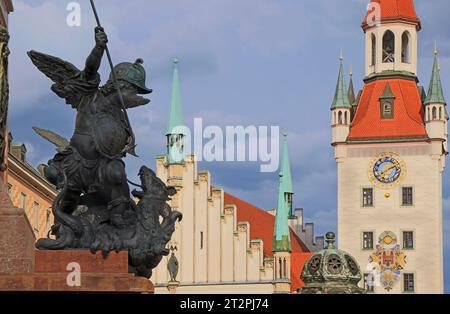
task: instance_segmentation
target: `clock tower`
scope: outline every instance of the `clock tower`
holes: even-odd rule
[[[364,86],[356,98],[348,99],[353,92],[346,90],[342,57],[336,90],[331,110],[332,119],[332,141],[337,165],[338,187],[338,239],[340,249],[347,251],[357,259],[364,274],[364,285],[368,292],[381,293],[443,293],[442,177],[447,153],[447,126],[448,116],[441,81],[437,50],[434,55],[434,62],[428,92],[420,85],[417,75],[417,42],[421,24],[415,10],[413,0],[371,0],[362,27],[365,34],[366,58]]]

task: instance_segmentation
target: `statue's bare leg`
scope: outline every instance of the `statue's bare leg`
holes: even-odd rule
[[[110,190],[108,192],[110,195],[109,199],[108,208],[110,211],[111,222],[118,227],[124,226],[126,223],[123,218],[123,215],[128,208],[129,210],[130,198],[130,193],[126,175],[125,168],[124,164],[120,161],[115,160],[108,163],[105,173],[106,175],[106,186],[110,186]]]

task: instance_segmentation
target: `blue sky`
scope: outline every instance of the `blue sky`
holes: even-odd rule
[[[202,117],[206,125],[280,125],[282,132],[288,132],[295,193],[295,207],[304,207],[307,220],[316,223],[316,233],[323,234],[330,230],[336,230],[336,167],[330,142],[330,107],[337,78],[339,50],[343,49],[346,70],[352,63],[356,90],[361,89],[364,67],[364,34],[360,27],[368,0],[128,0],[96,0],[99,13],[110,39],[110,48],[115,62],[132,61],[141,56],[149,78],[147,84],[154,89],[151,105],[130,111],[130,118],[136,131],[139,158],[126,158],[129,177],[135,181],[140,164],[155,166],[154,157],[165,152],[165,130],[169,108],[173,57],[179,58],[183,108],[187,125],[192,126],[193,117]],[[26,51],[33,49],[61,57],[81,67],[93,44],[94,19],[86,0],[82,2],[81,27],[68,27],[66,23],[66,6],[71,0],[14,0],[15,12],[10,15],[11,49],[11,68],[10,125],[15,141],[27,143],[29,161],[35,165],[45,162],[53,156],[54,148],[34,134],[31,127],[38,126],[51,129],[67,137],[71,135],[75,115],[72,109],[50,92],[50,82],[36,70],[26,56]],[[214,184],[237,196],[265,209],[276,207],[277,173],[260,173],[258,163],[202,163],[199,168],[211,171]],[[419,44],[419,79],[427,88],[431,71],[434,41],[438,40],[444,88],[450,90],[450,29],[447,14],[450,9],[450,2],[445,0],[416,0],[416,9],[423,23]],[[446,171],[444,179],[444,219],[446,262],[446,292],[450,291],[450,172]],[[109,72],[105,61],[100,71],[105,80]]]

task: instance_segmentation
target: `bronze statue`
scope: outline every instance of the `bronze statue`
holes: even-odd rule
[[[168,255],[169,251],[165,247],[173,232],[176,220],[181,220],[181,214],[172,211],[166,202],[176,193],[175,189],[166,186],[150,169],[142,167],[140,173],[143,191],[133,191],[133,195],[141,200],[136,205],[131,198],[123,158],[127,154],[134,154],[134,135],[123,105],[127,108],[133,108],[147,104],[151,101],[141,96],[153,92],[145,86],[146,75],[141,58],[132,63],[121,63],[114,67],[113,72],[105,85],[100,88],[100,76],[98,72],[108,41],[107,36],[101,27],[96,27],[95,32],[95,46],[86,61],[84,70],[80,70],[70,63],[55,57],[30,50],[28,54],[36,67],[54,82],[51,89],[77,111],[75,130],[69,142],[52,132],[37,128],[35,131],[55,144],[58,152],[43,170],[47,179],[61,191],[53,204],[55,223],[50,233],[57,238],[40,239],[36,244],[38,249],[63,249],[82,248],[94,251],[100,250],[106,255],[112,250],[129,250],[130,266],[137,274],[149,277],[163,255]],[[158,221],[161,215],[164,222]]]

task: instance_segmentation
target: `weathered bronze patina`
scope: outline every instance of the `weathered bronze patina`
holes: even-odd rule
[[[127,154],[134,154],[134,135],[124,107],[131,108],[148,104],[151,101],[139,95],[152,93],[145,85],[146,76],[142,58],[133,63],[122,63],[113,68],[114,73],[104,86],[100,87],[100,76],[98,72],[108,39],[102,27],[97,27],[95,31],[96,45],[87,59],[84,70],[80,70],[70,63],[55,57],[30,50],[28,54],[36,67],[54,82],[51,89],[77,111],[75,130],[69,142],[51,131],[35,128],[35,131],[56,145],[58,153],[43,169],[46,178],[61,191],[53,203],[55,222],[51,229],[51,237],[39,240],[36,245],[38,249],[89,249],[94,252],[100,250],[106,255],[111,251],[129,250],[130,268],[138,275],[150,277],[152,269],[157,266],[163,255],[168,255],[169,251],[166,246],[174,230],[176,221],[181,219],[181,214],[172,211],[167,202],[176,192],[174,188],[168,187],[148,168],[142,166],[140,173],[142,191],[133,191],[132,195],[140,200],[136,205],[131,198],[123,158]]]

